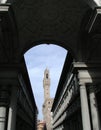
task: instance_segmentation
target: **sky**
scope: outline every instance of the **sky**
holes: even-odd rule
[[[60,77],[62,70],[65,59],[66,58],[67,50],[59,46],[51,44],[41,44],[43,45],[39,45],[32,48],[25,53],[25,55],[24,55],[27,68],[31,84],[35,99],[37,107],[39,112],[38,119],[42,120],[43,118],[42,111],[42,107],[44,100],[43,80],[44,76],[44,72],[46,68],[49,69],[51,82],[50,89],[50,95],[52,99],[53,97],[54,99],[57,88]]]

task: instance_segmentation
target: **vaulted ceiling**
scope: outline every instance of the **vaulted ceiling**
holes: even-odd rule
[[[81,50],[86,49],[87,46],[83,45],[84,44],[82,39],[86,37],[84,33],[90,17],[93,10],[96,5],[92,0],[91,1],[91,6],[87,0],[60,0],[62,1],[56,0],[15,0],[11,5],[12,9],[11,12],[13,12],[13,19],[16,24],[17,28],[18,36],[18,41],[16,41],[14,46],[16,46],[16,56],[18,57],[24,54],[27,50],[36,45],[43,43],[51,43],[59,45],[71,51],[71,52],[76,58],[80,59],[81,57]],[[88,47],[90,46],[89,44]]]

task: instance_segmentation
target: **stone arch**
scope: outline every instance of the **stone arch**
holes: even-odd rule
[[[68,52],[69,50],[69,52],[74,59],[76,60],[77,58],[73,49],[65,44],[65,43],[60,42],[50,41],[46,40],[48,41],[46,41],[32,42],[32,43],[28,45],[30,46],[26,46],[22,52],[22,56],[29,50],[33,47],[44,44],[50,45],[51,44],[59,46],[67,50]]]
[[[32,47],[33,47],[39,44],[48,43],[46,44],[52,43],[60,46],[70,51],[70,52],[78,62],[81,58],[80,46],[79,44],[81,24],[83,17],[86,12],[90,8],[88,5],[85,1],[79,0],[76,2],[73,1],[75,0],[67,1],[66,0],[60,1],[55,0],[47,1],[39,1],[33,0],[35,1],[30,0],[32,1],[28,1],[20,3],[18,2],[20,1],[15,1],[12,5],[14,12],[18,29],[19,35],[19,49],[17,54],[16,57],[22,57],[25,52]],[[22,3],[22,7],[21,5]]]
[[[61,6],[61,4],[60,3],[58,8],[56,3],[55,2],[57,8],[52,12],[50,11],[52,10],[54,1],[50,5],[49,3],[45,5],[43,3],[43,8],[40,7],[38,8],[42,10],[44,7],[43,14],[41,11],[37,12],[38,14],[37,13],[38,16],[42,16],[41,18],[36,16],[36,12],[33,12],[37,10],[32,10],[32,11],[35,15],[32,17],[33,14],[31,13],[29,17],[29,14],[25,15],[25,11],[19,14],[19,8],[13,8],[13,11],[9,10],[11,17],[8,16],[7,19],[4,15],[4,19],[5,18],[3,22],[7,27],[3,26],[2,28],[4,29],[3,33],[6,32],[4,39],[8,38],[9,36],[13,43],[6,41],[6,47],[4,43],[5,49],[4,53],[2,50],[1,52],[3,56],[1,58],[3,62],[5,59],[11,62],[14,61],[20,61],[26,51],[31,48],[37,45],[45,43],[50,44],[55,44],[60,46],[64,48],[69,51],[76,61],[84,61],[88,59],[89,54],[88,45],[91,46],[92,43],[87,39],[89,37],[86,32],[84,32],[86,26],[88,22],[89,18],[88,16],[91,16],[88,10],[92,10],[90,12],[94,11],[86,5],[83,1],[79,1],[76,3],[73,2],[73,0],[69,3],[65,0],[63,1],[67,4],[65,6],[63,2]],[[49,7],[50,8],[49,12],[45,14],[47,17],[44,16],[45,11],[46,7],[48,8]],[[21,19],[24,14],[26,18],[26,20],[22,21]],[[18,36],[16,39],[16,36],[12,29],[16,32],[18,32]],[[56,12],[58,15],[58,19],[53,14]],[[95,42],[99,43],[99,41],[98,37]],[[60,11],[60,6],[64,10]],[[8,27],[7,21],[8,19],[9,21],[9,25]],[[81,2],[80,7],[78,3],[78,2]],[[15,26],[15,22],[16,20],[17,27]],[[12,30],[10,34],[8,30]],[[2,44],[0,47],[3,50]],[[13,17],[12,12],[14,12],[14,16]],[[96,52],[94,55],[96,59]],[[52,15],[48,16],[48,13]],[[50,17],[53,20],[49,20]],[[86,37],[87,41],[85,41],[85,37]],[[92,53],[94,52],[92,47]],[[7,54],[4,54],[6,50]],[[99,45],[97,48],[100,49]],[[12,28],[11,24],[12,25],[14,26]],[[98,52],[97,56],[98,55],[100,57]],[[34,19],[37,18],[37,20]],[[6,58],[10,57],[9,58],[9,59]],[[68,9],[67,6],[68,4]],[[26,10],[26,5],[25,8]]]

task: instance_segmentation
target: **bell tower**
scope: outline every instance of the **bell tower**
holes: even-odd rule
[[[44,102],[45,100],[50,98],[50,76],[49,78],[50,74],[49,76],[49,70],[47,69],[45,69],[44,74],[43,84],[44,90]]]
[[[43,83],[44,93],[44,97],[43,110],[42,109],[43,112],[44,120],[46,123],[47,130],[52,130],[51,117],[51,109],[53,102],[53,98],[50,97],[50,79],[49,70],[47,69],[45,69],[44,74]]]

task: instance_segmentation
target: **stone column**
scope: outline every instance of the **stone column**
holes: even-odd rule
[[[90,89],[89,97],[90,101],[91,115],[92,122],[93,130],[100,130],[100,125],[99,120],[98,111],[96,99],[93,87],[93,85]]]
[[[4,107],[0,106],[0,130],[5,130],[6,120],[6,107]]]
[[[0,130],[5,130],[7,121],[6,122],[7,116],[6,118],[7,114],[7,112],[6,114],[7,110],[7,106],[9,102],[9,96],[8,87],[6,86],[0,85]]]
[[[85,84],[81,85],[80,86],[80,96],[81,104],[81,108],[82,120],[83,130],[91,130],[90,118],[89,114],[89,110],[87,96],[86,88]]]
[[[15,130],[16,122],[16,116],[17,102],[17,98],[18,88],[13,86],[12,89],[11,94],[11,98],[9,108],[8,119],[8,123],[7,130]]]

